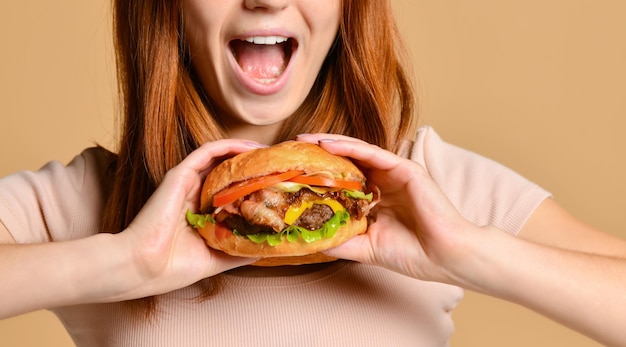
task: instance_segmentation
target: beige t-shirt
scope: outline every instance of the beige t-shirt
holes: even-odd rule
[[[213,297],[203,301],[196,300],[207,285],[207,280],[159,297],[157,313],[151,322],[129,315],[122,303],[80,305],[51,309],[63,323],[78,346],[291,346],[446,346],[454,328],[450,313],[462,297],[462,290],[453,286],[416,280],[379,268],[346,261],[337,261],[321,268],[298,267],[274,268],[251,267],[234,270],[219,276],[219,289]],[[0,218],[18,243],[49,242],[87,237],[98,232],[104,197],[102,193],[100,176],[103,171],[104,154],[102,150],[93,148],[85,151],[66,166],[53,161],[36,172],[22,172],[0,179]],[[422,127],[413,146],[407,155],[423,165],[463,215],[478,225],[494,225],[509,233],[517,233],[538,205],[549,196],[547,192],[507,168],[483,157],[443,142],[431,127]]]

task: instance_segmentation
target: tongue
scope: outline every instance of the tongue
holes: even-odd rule
[[[285,66],[285,53],[282,45],[258,45],[245,42],[240,42],[236,47],[235,54],[240,65],[243,71],[249,76],[256,79],[273,79],[279,77],[283,71]]]

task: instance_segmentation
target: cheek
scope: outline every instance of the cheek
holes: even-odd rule
[[[200,0],[182,0],[181,16],[181,20],[183,23],[186,36],[187,35],[192,35],[201,28],[201,24],[204,20],[205,16],[203,11],[203,7]]]
[[[325,58],[332,45],[334,42],[338,32],[340,24],[339,8],[338,5],[336,10],[327,8],[320,12],[320,13],[325,15],[320,15],[315,18],[311,18],[310,25],[314,36],[315,46],[319,47],[318,54],[320,54],[322,60]],[[329,6],[333,6],[329,4]]]
[[[213,6],[211,1],[188,0],[184,0],[182,10],[182,18],[185,41],[192,50],[200,49],[218,38],[209,36],[212,34],[221,32],[219,29],[227,15],[224,10],[217,6]]]
[[[330,37],[330,40],[334,39],[339,27],[342,13],[342,0],[318,0],[314,1],[303,1],[299,2],[299,11],[311,31],[318,35]]]
[[[336,33],[339,27],[342,11],[340,0],[330,0],[328,1],[314,1],[310,2],[309,8],[306,13],[308,14],[307,18],[310,23],[320,29],[324,30],[328,33]]]
[[[220,20],[218,17],[219,11],[214,11],[206,6],[198,4],[198,1],[193,0],[186,1],[183,10],[183,16],[184,40],[190,55],[191,60],[194,67],[200,75],[213,80],[216,78],[216,71],[214,63],[220,60],[221,51],[220,46],[219,30]]]

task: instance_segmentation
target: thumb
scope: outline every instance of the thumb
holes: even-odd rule
[[[357,235],[342,244],[330,249],[323,251],[322,253],[329,256],[341,259],[350,260],[367,264],[371,264],[374,257],[373,249],[367,235]]]

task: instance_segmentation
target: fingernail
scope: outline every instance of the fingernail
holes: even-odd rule
[[[252,141],[248,141],[247,143],[246,141],[246,145],[251,147],[258,148],[265,148],[270,147],[267,145]]]

